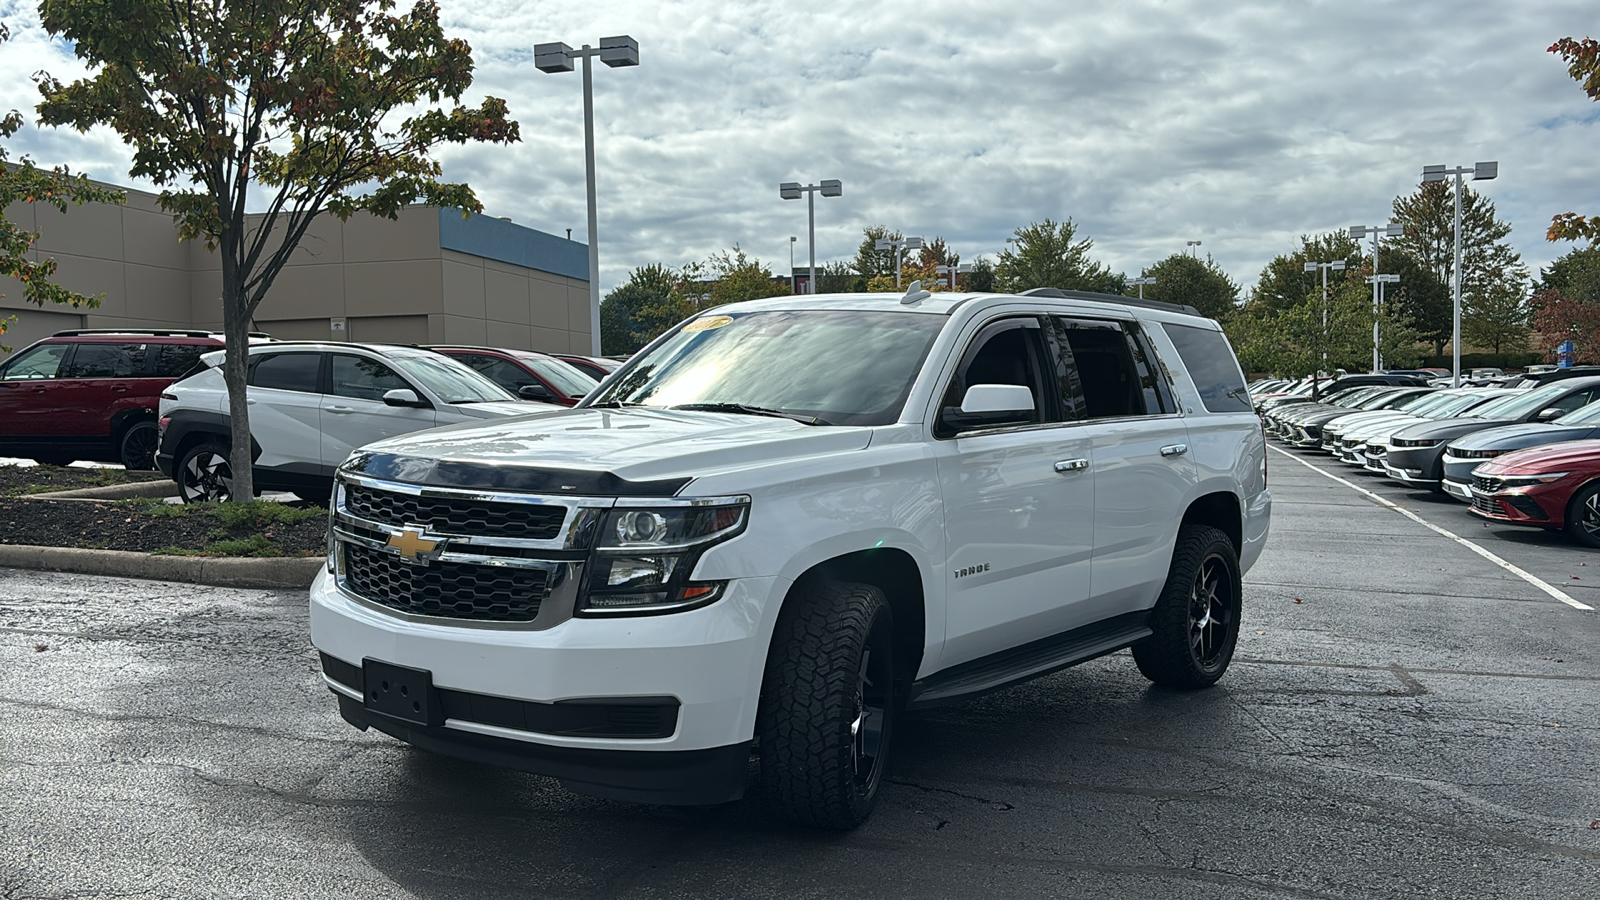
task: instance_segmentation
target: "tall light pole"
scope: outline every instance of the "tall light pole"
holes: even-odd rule
[[[949,274],[949,285],[952,292],[957,288],[956,277],[958,273],[967,273],[971,272],[973,268],[971,264],[961,264],[957,265],[940,265],[935,267],[938,274]]]
[[[1449,168],[1444,165],[1427,165],[1422,169],[1422,179],[1424,183],[1445,181],[1448,176],[1455,176],[1453,237],[1454,241],[1453,274],[1453,387],[1460,388],[1461,380],[1462,251],[1462,210],[1463,174],[1471,173],[1474,180],[1492,180],[1498,176],[1498,161],[1477,162],[1473,167],[1461,167]]]
[[[1379,274],[1366,278],[1367,282],[1374,283],[1375,295],[1374,354],[1373,373],[1381,371],[1382,359],[1378,343],[1378,332],[1376,316],[1380,315],[1383,299],[1383,284],[1398,283],[1401,277],[1397,274]]]
[[[597,216],[592,84],[592,58],[598,56],[608,67],[628,67],[639,65],[638,43],[628,35],[600,38],[598,50],[585,43],[579,51],[561,42],[535,44],[535,66],[541,71],[552,74],[573,71],[573,59],[583,59],[582,85],[583,93],[588,227],[588,245],[591,345],[593,356],[603,355],[601,339]]]
[[[786,200],[799,199],[803,192],[808,198],[808,229],[809,241],[808,294],[816,295],[815,228],[814,203],[816,193],[820,192],[824,197],[839,197],[842,193],[842,183],[836,179],[828,179],[816,184],[805,185],[795,182],[780,183],[780,196]]]
[[[1156,283],[1156,278],[1152,276],[1142,276],[1129,280],[1128,284],[1138,286],[1139,290],[1138,296],[1140,300],[1144,300],[1143,293],[1144,285],[1151,285]]]
[[[1348,230],[1349,237],[1359,241],[1370,234],[1372,241],[1373,273],[1377,275],[1379,271],[1379,246],[1381,237],[1399,237],[1405,232],[1402,224],[1392,222],[1384,226],[1351,226]],[[1379,320],[1381,298],[1381,281],[1368,279],[1373,285],[1373,309],[1374,313],[1373,332],[1373,359],[1372,370],[1375,375],[1378,371],[1381,363],[1379,345]]]
[[[797,241],[797,236],[790,236],[789,241],[789,248],[791,275],[791,293],[797,293],[797,280],[794,269],[794,246]]]
[[[877,239],[874,246],[876,250],[882,251],[893,250],[895,263],[895,283],[898,290],[901,285],[901,261],[903,249],[920,249],[925,245],[922,237],[907,237],[902,239]]]
[[[1330,269],[1342,271],[1346,268],[1346,260],[1336,260],[1329,262],[1306,262],[1303,269],[1307,272],[1321,271],[1322,291],[1322,300],[1321,323],[1322,333],[1321,362],[1320,369],[1325,370],[1327,365],[1328,321],[1328,313],[1327,274]],[[1314,377],[1314,386],[1313,395],[1315,399],[1319,394],[1320,370]]]
[[[1202,240],[1190,240],[1186,242],[1186,248],[1196,248],[1202,245]],[[1189,251],[1191,256],[1197,258],[1198,250],[1196,249],[1192,249]]]

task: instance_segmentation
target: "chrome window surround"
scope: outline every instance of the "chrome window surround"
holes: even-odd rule
[[[573,497],[446,488],[390,481],[347,472],[338,472],[330,511],[335,583],[342,595],[384,615],[416,623],[494,630],[545,630],[574,617],[588,562],[607,512],[614,508],[688,508],[751,503],[748,496],[664,498]],[[405,613],[367,600],[347,585],[343,544],[352,543],[383,552],[392,552],[387,542],[361,533],[356,528],[389,536],[416,523],[379,522],[355,515],[345,504],[342,486],[347,483],[381,491],[431,498],[562,507],[566,511],[559,537],[552,539],[507,538],[428,530],[429,536],[447,539],[447,548],[436,557],[437,562],[538,569],[546,572],[546,594],[532,622],[490,622]],[[638,555],[642,548],[604,551],[608,555]],[[549,558],[528,558],[522,551],[548,551]],[[471,547],[481,551],[468,553],[452,550],[451,546]],[[495,555],[494,549],[519,551],[512,555]],[[672,552],[675,548],[652,547],[649,552]]]

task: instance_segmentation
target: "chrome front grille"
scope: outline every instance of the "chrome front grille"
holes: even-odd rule
[[[1501,484],[1499,479],[1478,475],[1474,475],[1472,479],[1472,484],[1475,489],[1487,493],[1493,493],[1501,489]]]
[[[493,502],[463,497],[440,497],[396,493],[351,484],[345,490],[345,506],[357,516],[370,521],[397,525],[420,525],[434,532],[539,540],[551,540],[558,536],[567,513],[566,507],[524,503]]]
[[[535,620],[545,596],[548,574],[540,569],[502,567],[472,563],[440,562],[422,566],[405,562],[401,556],[349,543],[343,549],[344,578],[348,589],[371,603],[403,613],[474,621],[527,623]]]
[[[1475,492],[1473,495],[1472,506],[1477,510],[1481,512],[1493,515],[1503,515],[1499,502],[1491,498]]]

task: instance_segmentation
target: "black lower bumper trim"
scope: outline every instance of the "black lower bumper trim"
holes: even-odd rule
[[[574,792],[622,801],[664,805],[713,805],[740,799],[745,791],[750,751],[749,743],[689,751],[602,750],[557,747],[445,728],[414,725],[368,710],[358,701],[337,693],[341,716],[352,725],[363,730],[370,727],[425,750],[470,761],[553,777]]]

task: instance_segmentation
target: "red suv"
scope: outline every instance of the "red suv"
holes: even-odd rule
[[[0,365],[0,456],[17,456],[62,466],[77,460],[117,462],[130,469],[153,469],[159,438],[156,415],[161,390],[194,366],[201,354],[223,347],[220,335],[203,331],[72,330],[59,332],[20,351]]]
[[[452,357],[474,369],[520,398],[572,407],[597,385],[597,380],[564,361],[553,356],[532,351],[460,346],[435,345],[426,348]]]

